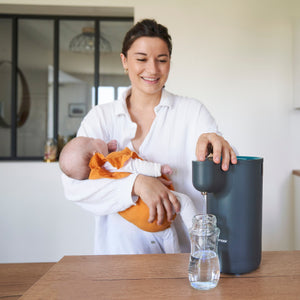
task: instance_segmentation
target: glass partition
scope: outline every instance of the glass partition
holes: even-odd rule
[[[24,19],[20,19],[18,26],[18,63],[19,69],[18,84],[17,88],[18,92],[18,108],[24,112],[23,121],[18,125],[17,134],[17,156],[22,157],[43,156],[47,130],[47,121],[48,99],[50,86],[48,80],[48,67],[53,64],[53,50],[54,26],[52,20]]]
[[[50,139],[54,140],[58,147],[58,154],[66,142],[75,136],[83,118],[94,105],[110,102],[118,98],[120,93],[130,84],[128,77],[123,70],[120,57],[123,39],[125,34],[134,23],[131,17],[47,16],[17,15],[5,15],[1,14],[0,20],[0,160],[39,160],[43,158],[45,153],[45,147]]]
[[[60,22],[59,57],[59,98],[58,135],[59,151],[66,142],[76,135],[77,130],[83,118],[93,105],[92,88],[94,84],[94,56],[93,37],[95,25],[95,21],[85,20],[68,20]]]

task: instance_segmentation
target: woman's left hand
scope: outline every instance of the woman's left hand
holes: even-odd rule
[[[220,163],[222,156],[222,170],[227,171],[229,167],[230,161],[233,165],[237,163],[237,159],[236,155],[234,151],[230,145],[224,138],[220,136],[215,133],[206,133],[201,135],[198,139],[196,149],[196,156],[199,161],[204,161],[207,155],[211,152],[213,153],[213,160],[216,164]]]

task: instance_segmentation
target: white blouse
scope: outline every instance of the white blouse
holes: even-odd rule
[[[197,100],[175,95],[163,90],[161,101],[155,108],[156,116],[148,133],[140,147],[138,155],[145,160],[169,165],[175,171],[170,177],[176,191],[188,195],[193,201],[198,210],[202,211],[203,200],[200,192],[195,189],[192,184],[192,160],[196,159],[195,153],[197,140],[202,133],[215,132],[219,134],[216,123],[204,105]],[[132,174],[127,177],[118,180],[112,179],[80,180],[71,179],[62,173],[62,180],[66,198],[76,203],[96,216],[95,241],[95,254],[130,254],[165,253],[163,242],[155,234],[141,230],[121,217],[117,212],[124,210],[133,205],[135,199],[131,195],[134,182],[138,174]],[[118,151],[126,147],[134,151],[131,141],[135,136],[137,127],[136,123],[132,122],[126,106],[126,96],[130,91],[130,87],[119,100],[113,102],[95,106],[83,120],[77,134],[79,136],[85,136],[102,139],[107,142],[114,139],[118,141]],[[178,237],[181,252],[190,252],[190,247],[188,233],[180,217],[176,217],[174,224]]]

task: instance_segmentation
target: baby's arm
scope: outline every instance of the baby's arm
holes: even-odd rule
[[[123,171],[133,173],[138,173],[144,175],[156,177],[160,177],[161,175],[161,165],[157,163],[146,161],[139,159],[129,159],[123,167]]]
[[[172,170],[170,166],[166,165],[162,165],[158,163],[151,162],[142,160],[137,158],[135,159],[130,158],[121,169],[110,169],[110,168],[108,164],[103,167],[107,168],[109,168],[109,171],[119,172],[123,172],[136,173],[148,176],[156,177],[160,177],[163,174],[170,175],[172,174]]]

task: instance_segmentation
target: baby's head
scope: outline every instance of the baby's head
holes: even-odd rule
[[[62,171],[68,176],[75,179],[83,180],[88,178],[90,172],[89,163],[92,156],[97,152],[102,153],[105,157],[108,153],[108,146],[103,140],[99,139],[95,139],[87,137],[76,137],[67,143],[62,150],[60,154],[59,160],[59,164]]]

